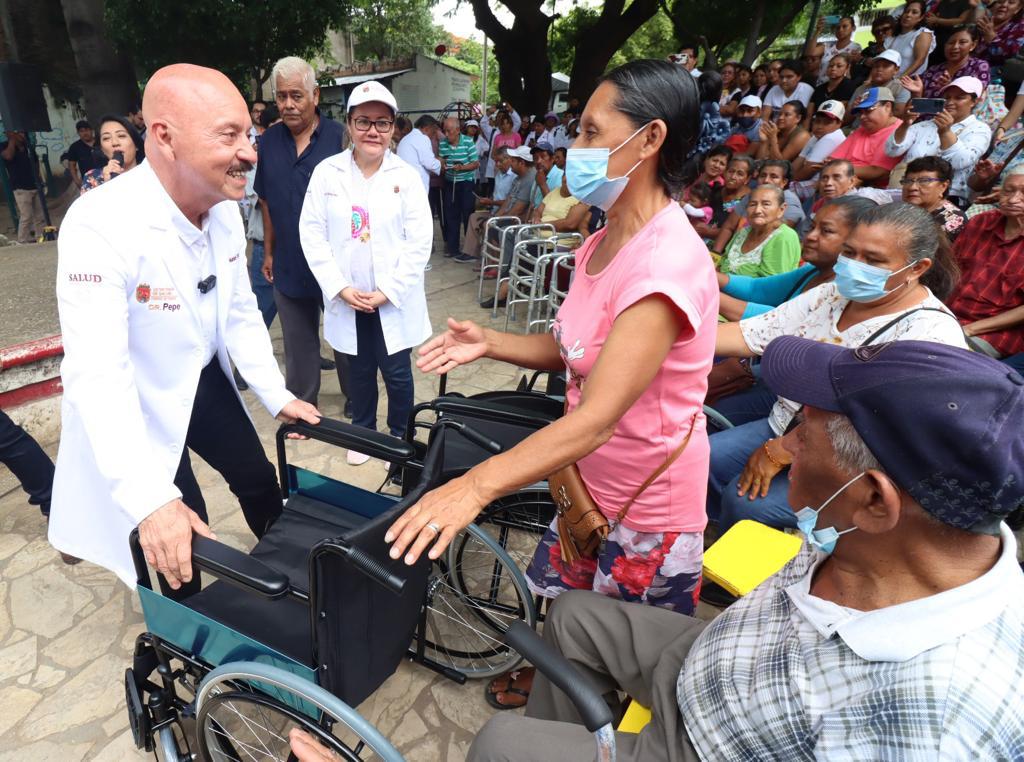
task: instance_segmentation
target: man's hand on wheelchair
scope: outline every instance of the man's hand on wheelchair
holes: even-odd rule
[[[433,372],[439,375],[446,374],[458,366],[470,363],[484,356],[489,348],[484,329],[472,321],[458,321],[449,317],[448,322],[449,330],[429,340],[418,350],[419,358],[415,363],[422,372]]]
[[[341,759],[336,753],[329,749],[308,733],[297,728],[293,728],[289,733],[290,750],[299,762],[326,762]]]
[[[479,487],[474,473],[471,471],[463,476],[455,479],[428,493],[419,501],[405,512],[388,530],[384,541],[392,544],[390,555],[392,559],[397,559],[405,553],[404,562],[413,566],[427,547],[431,546],[427,556],[432,560],[436,560],[459,532],[470,524],[490,501]]]
[[[195,532],[205,537],[217,539],[208,526],[178,498],[162,506],[145,518],[138,526],[140,543],[148,564],[166,578],[171,588],[176,590],[192,579],[191,550],[192,533]]]
[[[315,406],[302,400],[294,399],[285,405],[277,414],[276,418],[284,423],[291,424],[299,420],[315,425],[319,423],[322,416]],[[291,439],[307,439],[303,435],[295,433],[291,433],[286,436]]]

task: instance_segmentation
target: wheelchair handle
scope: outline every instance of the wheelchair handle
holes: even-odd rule
[[[341,555],[348,563],[371,579],[384,587],[396,595],[401,595],[407,580],[391,572],[381,563],[357,547],[340,540],[335,540],[328,543],[329,547]]]
[[[568,696],[580,714],[586,728],[593,733],[613,722],[611,709],[605,701],[599,688],[590,676],[582,673],[523,621],[515,620],[502,637],[503,641],[535,665],[538,670]]]
[[[454,420],[455,419],[439,419],[447,426],[457,431],[465,438],[483,449],[495,454],[500,454],[503,450],[503,446],[494,440],[487,437],[475,429],[461,421]]]

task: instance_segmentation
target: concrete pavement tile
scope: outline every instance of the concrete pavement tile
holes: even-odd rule
[[[60,684],[65,678],[67,674],[65,670],[60,669],[56,669],[46,664],[41,664],[31,679],[30,685],[39,690],[46,690],[54,687]]]
[[[40,741],[19,747],[12,747],[0,752],[0,762],[52,762],[81,762],[91,747],[92,743],[63,743],[59,741]]]
[[[74,628],[49,644],[43,650],[43,656],[59,665],[71,669],[78,669],[95,657],[99,646],[107,648],[118,642],[125,616],[125,590],[121,589],[106,603],[90,615],[76,623]]]
[[[8,686],[0,690],[0,707],[4,707],[0,714],[0,748],[7,748],[11,742],[4,735],[13,728],[29,713],[42,697],[39,692],[18,686]],[[25,757],[26,761],[32,757]]]
[[[28,542],[27,538],[18,534],[11,533],[7,534],[0,534],[0,562],[23,548]]]
[[[91,762],[118,762],[138,756],[142,758],[143,754],[136,748],[131,730],[127,730],[112,741],[90,757]]]
[[[37,663],[38,640],[36,636],[32,636],[0,650],[0,681],[7,682],[35,670]]]
[[[51,565],[14,580],[10,584],[10,607],[13,623],[15,627],[50,638],[56,637],[71,626],[78,611],[91,601],[92,596],[87,589],[67,579],[63,572]],[[60,564],[59,558],[55,557],[55,563]]]
[[[119,655],[103,654],[51,694],[46,701],[36,707],[23,722],[19,730],[19,735],[23,740],[40,739],[56,733],[72,733],[75,729],[93,724],[111,715],[123,705],[123,675],[127,661]]]

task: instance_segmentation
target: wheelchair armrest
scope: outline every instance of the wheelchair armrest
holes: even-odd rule
[[[321,418],[320,423],[313,425],[300,420],[293,424],[283,424],[276,435],[280,443],[288,433],[298,433],[310,438],[340,447],[349,448],[392,463],[410,461],[416,457],[415,449],[411,444],[399,438],[333,419]]]
[[[232,584],[270,599],[275,599],[283,596],[289,592],[289,577],[260,561],[232,547],[197,534],[193,534],[192,549],[192,561],[196,567]]]
[[[589,675],[583,674],[530,627],[520,620],[515,620],[503,636],[503,641],[535,665],[538,670],[568,696],[580,714],[586,728],[592,733],[613,722],[611,709],[605,701],[599,688]]]
[[[542,414],[528,414],[511,406],[469,398],[453,397],[439,397],[432,402],[432,407],[438,412],[453,415],[461,415],[497,423],[508,423],[538,429],[542,428],[556,419]]]

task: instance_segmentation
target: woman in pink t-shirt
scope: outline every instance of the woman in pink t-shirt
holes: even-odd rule
[[[514,132],[512,119],[506,114],[502,113],[497,118],[497,124],[499,131],[493,138],[493,142],[492,151],[496,153],[496,149],[503,146],[509,149],[513,149],[522,145],[523,139],[518,133]]]
[[[423,497],[393,525],[388,534],[392,556],[412,563],[428,546],[434,559],[492,501],[543,479],[568,464],[577,463],[587,489],[614,528],[598,558],[564,563],[553,526],[543,536],[527,574],[532,590],[549,598],[572,588],[593,589],[603,594],[692,614],[696,606],[702,562],[709,449],[702,406],[714,350],[718,308],[717,280],[707,250],[673,197],[682,187],[682,164],[699,131],[698,99],[695,84],[666,61],[640,60],[625,65],[609,74],[591,97],[581,119],[579,136],[568,153],[566,170],[570,191],[585,203],[606,209],[608,223],[577,250],[575,279],[551,334],[513,335],[449,319],[449,331],[424,345],[418,367],[441,374],[485,356],[529,368],[568,371],[567,414],[506,452],[493,457]],[[522,705],[523,682],[498,679],[488,688],[491,703],[502,708]],[[683,453],[641,493],[618,526],[614,517],[646,480],[662,468],[693,430]]]

